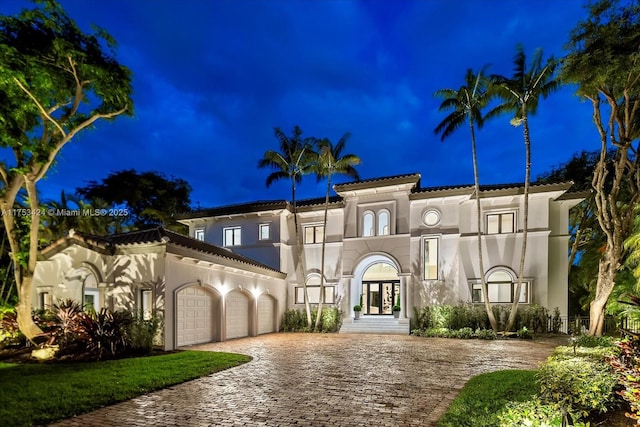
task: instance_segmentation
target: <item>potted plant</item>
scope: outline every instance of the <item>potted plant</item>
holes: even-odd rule
[[[360,317],[362,308],[361,305],[354,305],[353,309],[354,311],[354,317],[355,319],[359,319]]]
[[[362,308],[362,302],[363,298],[361,293],[359,303],[360,304],[354,305],[353,309],[354,311],[354,315],[355,319],[359,319],[361,314]]]
[[[401,310],[400,302],[400,298],[401,297],[397,296],[396,304],[394,305],[392,309],[394,317],[395,318],[399,318]]]

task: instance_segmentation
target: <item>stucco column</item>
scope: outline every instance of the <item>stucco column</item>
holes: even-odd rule
[[[410,298],[411,293],[410,286],[410,274],[399,274],[400,286],[401,305],[401,309],[400,318],[409,318],[410,309],[412,302],[412,298]]]
[[[353,301],[352,284],[353,280],[353,276],[343,276],[342,279],[343,296],[343,301],[346,301],[347,306],[343,312],[348,313],[348,317],[353,317],[354,313],[353,312],[353,306],[358,303]]]

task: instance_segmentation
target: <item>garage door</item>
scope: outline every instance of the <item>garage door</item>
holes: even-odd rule
[[[178,292],[176,304],[177,304],[177,346],[182,346],[213,341],[214,337],[213,304],[213,295],[200,287],[192,286]]]
[[[226,338],[229,339],[241,337],[245,337],[249,335],[249,298],[240,292],[232,292],[226,295]]]
[[[270,297],[266,295],[261,295],[258,300],[258,334],[262,334],[275,332],[274,321],[274,300]]]

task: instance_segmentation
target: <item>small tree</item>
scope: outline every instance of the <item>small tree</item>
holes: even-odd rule
[[[35,185],[46,175],[61,149],[79,133],[91,127],[100,119],[112,119],[123,114],[132,114],[131,72],[116,61],[114,54],[115,42],[103,29],[96,29],[94,34],[84,34],[54,0],[40,0],[35,9],[22,11],[18,16],[0,16],[0,145],[13,155],[14,163],[0,163],[1,190],[0,195],[0,208],[11,252],[19,301],[16,309],[19,326],[24,335],[31,340],[41,332],[31,317],[32,282],[37,260],[40,222],[38,196]],[[22,188],[26,190],[28,210],[13,210],[17,195]],[[17,225],[20,216],[28,222],[28,231],[24,234]]]
[[[302,176],[312,172],[315,166],[314,162],[318,154],[313,150],[314,138],[303,138],[300,126],[294,126],[291,137],[287,136],[281,129],[275,128],[274,133],[280,144],[280,151],[267,150],[257,164],[259,168],[270,168],[275,170],[266,178],[266,186],[269,187],[273,182],[283,179],[289,179],[291,184],[292,205],[294,224],[294,233],[295,239],[293,247],[297,256],[297,261],[294,254],[295,270],[303,273],[295,276],[302,278],[307,319],[309,329],[311,329],[312,323],[311,309],[309,303],[306,282],[304,275],[305,268],[302,264],[302,247],[298,225],[296,198],[296,186],[302,181]]]
[[[458,89],[441,89],[434,95],[444,99],[438,111],[446,111],[453,110],[436,128],[434,132],[441,135],[442,142],[461,126],[468,122],[470,131],[476,205],[477,235],[478,261],[482,292],[486,312],[492,329],[497,333],[498,327],[488,296],[488,290],[485,276],[482,245],[482,231],[480,227],[482,215],[475,132],[475,125],[482,127],[484,120],[482,109],[486,107],[490,97],[487,91],[488,80],[484,74],[484,69],[475,74],[470,68],[465,75],[465,84]]]
[[[543,53],[541,49],[536,50],[528,68],[523,47],[519,45],[516,49],[514,75],[510,78],[497,75],[493,76],[494,83],[493,90],[503,99],[504,103],[495,108],[490,115],[506,112],[514,114],[511,124],[518,126],[522,124],[525,147],[525,172],[523,218],[522,245],[518,274],[518,281],[513,297],[513,302],[511,310],[505,329],[507,332],[514,328],[523,280],[527,244],[529,204],[529,194],[531,163],[531,146],[528,117],[536,112],[540,98],[545,98],[559,87],[559,82],[554,76],[557,65],[556,61],[551,58],[543,62]]]
[[[316,172],[318,179],[327,178],[327,186],[325,198],[321,260],[320,297],[315,325],[316,330],[319,328],[322,313],[322,309],[324,297],[325,271],[325,261],[328,209],[331,186],[331,179],[334,174],[343,174],[355,179],[359,179],[359,175],[354,166],[360,164],[361,160],[359,157],[353,154],[341,154],[350,135],[351,134],[345,133],[335,146],[330,140],[326,138],[317,142],[318,150],[316,164]]]

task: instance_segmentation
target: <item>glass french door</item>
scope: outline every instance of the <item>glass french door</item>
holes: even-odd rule
[[[362,294],[363,302],[362,306],[363,314],[372,315],[377,315],[392,314],[392,308],[396,301],[397,296],[400,292],[400,286],[399,281],[363,281],[362,286]]]

